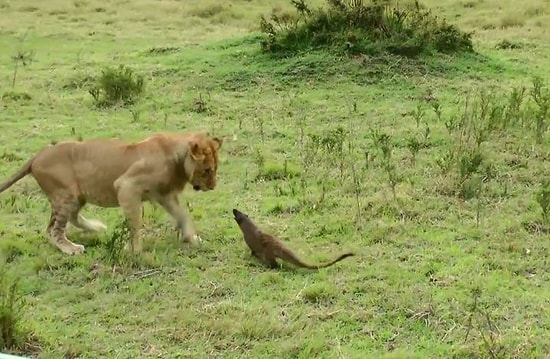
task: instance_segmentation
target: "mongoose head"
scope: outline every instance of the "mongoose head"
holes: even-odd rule
[[[242,222],[248,219],[248,216],[245,214],[236,209],[234,209],[232,210],[234,217],[235,220],[239,226]]]
[[[256,236],[262,232],[260,230],[250,218],[245,214],[236,209],[233,209],[234,218],[245,237]]]

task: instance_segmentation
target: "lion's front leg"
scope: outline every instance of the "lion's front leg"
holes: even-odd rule
[[[178,233],[182,235],[184,240],[192,243],[199,242],[202,240],[196,233],[194,229],[191,217],[187,209],[181,206],[178,199],[176,194],[169,194],[171,195],[163,196],[157,198],[157,202],[175,219]]]
[[[125,246],[125,250],[137,253],[141,252],[143,247],[141,233],[142,219],[141,215],[142,211],[142,198],[140,189],[132,179],[121,177],[115,183],[115,187],[117,191],[118,202],[125,215],[130,223],[132,235],[131,243],[127,243]]]

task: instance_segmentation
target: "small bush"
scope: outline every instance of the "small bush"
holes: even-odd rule
[[[193,103],[191,109],[193,112],[200,113],[205,113],[209,111],[209,107],[207,101],[202,96],[202,94],[199,94],[199,97],[193,99]]]
[[[290,0],[297,12],[280,14],[273,13],[268,21],[263,15],[260,20],[261,31],[266,35],[261,42],[262,50],[267,53],[290,54],[313,48],[332,48],[352,54],[360,53],[374,55],[385,52],[413,57],[422,53],[437,52],[450,53],[463,51],[473,52],[471,33],[465,33],[433,15],[416,1],[412,6],[394,6],[390,0],[327,0],[328,7],[313,10],[302,0]]]
[[[95,103],[98,107],[107,107],[119,104],[128,105],[132,104],[140,97],[144,90],[145,86],[143,76],[134,74],[132,69],[121,64],[118,68],[110,68],[104,69],[101,76],[96,80],[97,84],[88,91],[94,99]]]
[[[496,44],[496,48],[499,49],[519,49],[523,48],[523,45],[521,43],[517,42],[510,41],[506,39],[503,40]]]
[[[18,282],[16,280],[8,281],[8,277],[4,270],[0,269],[0,351],[9,350],[14,349],[23,344],[24,335],[20,327],[21,317],[21,311],[24,305],[23,298],[19,290]]]
[[[28,93],[24,92],[10,91],[6,91],[2,96],[2,100],[10,100],[15,102],[20,101],[29,101],[33,98]]]
[[[106,243],[106,251],[107,259],[111,265],[121,265],[125,255],[124,249],[125,245],[130,243],[132,239],[132,235],[128,219],[125,216],[120,223],[116,226],[114,228],[110,235],[110,237]]]

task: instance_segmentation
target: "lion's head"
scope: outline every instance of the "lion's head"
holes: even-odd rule
[[[205,137],[193,139],[189,143],[189,153],[193,163],[193,171],[187,171],[190,176],[190,182],[194,191],[209,191],[215,189],[217,182],[218,152],[222,145],[223,140],[214,136],[213,138],[205,136]]]

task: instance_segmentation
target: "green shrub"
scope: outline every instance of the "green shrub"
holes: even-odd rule
[[[260,20],[260,28],[265,35],[261,42],[261,47],[264,52],[287,55],[310,49],[321,48],[328,48],[352,54],[360,53],[374,55],[384,52],[412,57],[425,53],[435,52],[450,53],[463,51],[474,52],[470,33],[465,33],[433,15],[430,10],[425,10],[417,1],[407,6],[397,6],[390,0],[327,0],[327,7],[313,10],[302,0],[291,0],[296,13],[272,14],[268,21],[263,15]]]
[[[107,68],[103,70],[101,75],[97,80],[97,84],[88,91],[94,99],[95,103],[98,107],[104,107],[113,106],[117,104],[129,105],[134,103],[141,95],[144,91],[145,85],[143,77],[134,73],[132,69],[121,64],[118,68]]]
[[[21,345],[23,341],[24,335],[20,327],[21,317],[21,311],[24,305],[23,298],[19,290],[18,282],[16,280],[8,281],[8,277],[3,269],[0,268],[0,351],[13,349]]]

